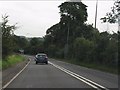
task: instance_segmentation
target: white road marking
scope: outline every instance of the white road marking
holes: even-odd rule
[[[74,77],[75,78],[82,81],[83,82],[94,88],[98,90],[101,90],[101,89],[108,90],[106,87],[103,86],[94,82],[92,80],[90,80],[82,76],[70,71],[70,70],[68,70],[60,66],[57,65],[50,62],[49,60],[49,64],[53,65],[55,67]],[[101,87],[99,88],[99,87]],[[101,89],[100,89],[101,88]]]
[[[90,86],[98,90],[102,90],[100,88],[104,89],[104,90],[109,90],[103,86],[102,85],[100,85],[92,81],[92,80],[90,80],[73,72],[70,71],[70,70],[68,70],[60,66],[59,66],[50,62],[49,60],[49,64],[53,65],[55,67],[63,71],[66,73],[72,76],[75,78],[89,85]],[[27,64],[19,73],[14,76],[7,84],[3,86],[0,90],[1,90],[7,87],[14,79],[17,78],[25,69],[29,65],[30,61],[32,60],[30,59],[30,61]],[[98,86],[100,86],[98,87]],[[99,88],[99,87],[101,87]]]
[[[14,76],[11,80],[0,89],[1,90],[5,88],[14,80],[16,79],[14,78],[17,78],[25,69],[29,64],[31,60],[32,59],[28,59],[30,60],[21,71]]]

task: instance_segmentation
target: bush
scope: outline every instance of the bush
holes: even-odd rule
[[[14,65],[20,62],[25,60],[25,57],[24,57],[20,55],[11,55],[7,57],[5,61],[4,59],[2,62],[2,69],[5,69],[12,66],[13,65]]]
[[[75,42],[74,43],[74,49],[75,57],[77,60],[84,61],[89,61],[90,58],[89,58],[92,52],[94,47],[94,43],[93,42],[86,39],[82,37],[83,38],[76,38]]]

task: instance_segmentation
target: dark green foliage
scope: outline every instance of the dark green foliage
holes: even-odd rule
[[[120,6],[119,8],[120,1],[119,0],[115,0],[114,6],[111,8],[111,12],[106,13],[106,16],[100,19],[105,23],[106,22],[112,23],[116,23],[118,21],[118,17],[120,13],[118,13],[120,10]]]
[[[43,38],[27,38],[23,36],[16,36],[14,33],[15,28],[16,30],[16,26],[14,25],[9,25],[8,23],[9,19],[8,21],[8,16],[6,15],[2,17],[3,21],[0,27],[1,27],[2,31],[2,58],[5,60],[7,60],[3,58],[5,58],[9,55],[13,53],[20,53],[20,50],[24,50],[24,53],[27,54],[36,54],[42,52],[44,52],[44,45],[43,41],[44,42]]]
[[[28,45],[25,49],[25,53],[27,54],[31,54],[34,55],[38,53],[44,53],[45,49],[44,51],[44,40],[41,38],[30,38],[29,43],[28,41]]]
[[[71,20],[72,23],[75,23],[76,21],[76,24],[83,23],[86,21],[87,21],[87,11],[86,7],[88,7],[81,2],[65,2],[63,3],[59,6],[60,10],[61,18],[61,22],[67,23],[69,19],[70,20]]]
[[[75,57],[77,60],[84,61],[89,61],[91,56],[91,52],[92,53],[94,47],[94,43],[93,42],[86,39],[82,37],[83,38],[76,38],[75,42],[74,43],[74,49]]]
[[[25,38],[27,37],[22,36],[18,36],[14,35],[14,44],[15,42],[14,52],[20,53],[19,52],[19,50],[23,49],[26,53],[26,49],[29,45],[29,43],[27,39]]]
[[[118,69],[119,67],[118,71],[119,69],[119,75],[120,73],[120,31],[118,31]]]
[[[15,42],[14,52],[19,53],[21,52],[18,50],[24,50],[24,54],[30,54],[34,55],[38,53],[44,53],[45,49],[44,51],[44,42],[43,38],[29,38],[22,36],[18,36],[14,35],[14,44]]]
[[[106,32],[102,32],[101,34],[100,32],[100,37],[97,44],[96,43],[97,46],[95,48],[95,59],[97,59],[97,63],[107,64],[106,63],[109,65],[116,65],[117,61],[118,63],[117,59],[118,45],[118,37],[117,39],[118,35],[117,33],[111,34],[110,34]]]
[[[120,33],[115,33],[111,34],[107,32],[101,32],[101,33],[91,25],[85,23],[85,22],[87,19],[87,12],[86,5],[85,5],[81,2],[66,2],[64,3],[63,3],[59,6],[60,10],[60,16],[61,14],[60,22],[50,27],[46,32],[45,40],[44,45],[47,52],[51,57],[65,58],[70,59],[77,60],[77,62],[93,63],[98,65],[100,64],[105,65],[109,67],[117,67],[118,59],[118,34]]]
[[[7,24],[8,20],[7,19],[8,15],[3,18],[2,28],[3,46],[3,55],[7,55],[11,53],[12,52],[19,52],[20,49],[23,49],[25,54],[30,54],[34,55],[38,53],[47,53],[48,55],[48,57],[52,57],[63,58],[71,60],[76,60],[76,62],[83,63],[90,63],[98,65],[102,65],[110,67],[117,67],[118,63],[118,55],[120,52],[118,49],[120,47],[119,42],[120,44],[119,36],[120,38],[120,32],[115,33],[111,34],[107,32],[101,32],[101,33],[91,25],[85,23],[87,20],[87,11],[86,7],[88,7],[81,2],[66,2],[64,3],[63,3],[59,6],[60,10],[60,16],[61,14],[60,22],[52,26],[46,31],[46,35],[42,38],[29,38],[18,36],[17,36],[12,33],[15,28],[15,25],[12,26],[8,25]]]
[[[8,55],[13,52],[14,45],[15,45],[13,41],[13,37],[14,33],[13,32],[16,28],[16,26],[14,25],[8,25],[8,20],[9,22],[8,18],[8,15],[6,15],[2,16],[2,18],[3,20],[1,24],[2,34],[2,57],[4,58]]]
[[[65,48],[66,43],[72,43],[76,37],[76,36],[78,37],[79,35],[78,34],[80,30],[77,28],[84,29],[81,27],[85,24],[84,23],[87,19],[87,12],[85,11],[87,11],[86,7],[88,7],[81,2],[77,3],[79,2],[75,3],[77,2],[66,2],[64,3],[63,3],[59,6],[60,10],[61,17],[60,22],[56,24],[51,27],[46,31],[45,42],[45,46],[49,45],[50,44],[54,44],[58,47],[63,48],[61,49]],[[69,34],[68,36],[68,32],[69,30]],[[69,36],[69,41],[68,39]]]

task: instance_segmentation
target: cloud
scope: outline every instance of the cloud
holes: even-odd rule
[[[41,36],[41,37],[45,35],[46,30],[53,25],[59,22],[60,20],[59,8],[58,7],[60,4],[64,2],[65,1],[0,1],[0,14],[4,14],[7,13],[10,17],[9,16],[10,23],[14,23],[18,22],[18,26],[21,26],[14,32],[18,35],[32,36]],[[100,31],[104,31],[107,27],[107,25],[106,24],[102,24],[100,20],[101,17],[105,16],[105,15],[109,10],[110,12],[110,7],[112,6],[114,1],[109,1],[109,4],[108,1],[100,1],[102,2],[98,2],[98,12],[97,27]],[[91,24],[93,23],[94,25],[95,7],[96,2],[94,1],[90,1],[86,0],[86,1],[83,0],[82,2],[88,6],[87,8],[88,14],[88,20],[87,22]],[[109,29],[111,29],[111,27],[114,27],[114,30],[116,30],[116,26],[109,26]],[[0,20],[1,22],[1,18],[0,16]]]

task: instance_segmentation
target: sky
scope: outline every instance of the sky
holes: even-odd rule
[[[47,0],[43,1],[24,1],[20,0],[22,1],[0,1],[0,22],[2,22],[2,20],[1,16],[5,14],[9,15],[9,23],[12,24],[19,23],[17,24],[18,28],[19,29],[15,30],[15,34],[20,36],[35,37],[42,37],[46,34],[46,30],[52,26],[60,21],[60,17],[59,10],[58,6],[62,4],[61,3],[65,2],[65,0],[55,0],[51,1]],[[98,10],[97,23],[97,27],[100,32],[106,31],[107,30],[109,32],[113,32],[111,31],[117,32],[118,28],[118,26],[119,25],[115,24],[101,23],[103,22],[99,19],[106,15],[106,13],[111,11],[111,7],[113,6],[114,2],[114,0],[98,0]],[[88,17],[88,21],[86,23],[92,24],[92,22],[94,27],[95,18],[95,14],[96,0],[82,0],[83,3],[89,7],[87,7]]]

